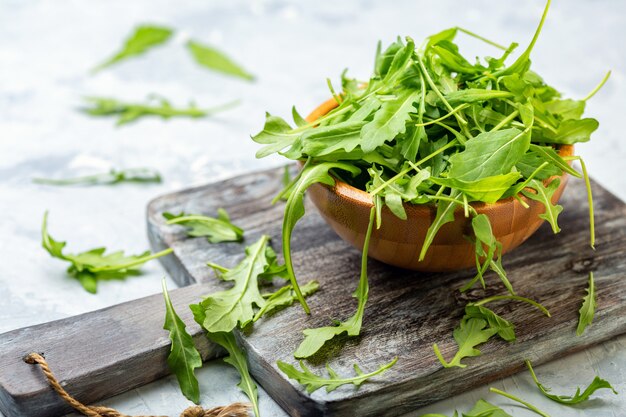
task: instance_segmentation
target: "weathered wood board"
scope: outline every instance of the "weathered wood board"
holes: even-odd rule
[[[431,351],[431,344],[436,341],[449,358],[455,347],[450,335],[467,300],[483,297],[482,290],[463,295],[454,290],[472,276],[472,270],[451,274],[423,274],[399,270],[370,260],[370,302],[366,311],[362,337],[342,340],[326,353],[335,369],[348,375],[355,360],[368,371],[398,355],[397,365],[373,383],[364,384],[357,392],[347,385],[328,395],[322,390],[307,396],[298,385],[285,379],[275,365],[277,359],[292,361],[291,355],[300,341],[302,328],[329,324],[332,317],[342,319],[353,313],[356,303],[350,296],[358,277],[360,254],[337,238],[311,207],[294,234],[294,260],[301,280],[319,279],[323,289],[309,300],[314,315],[308,317],[296,305],[258,323],[251,334],[240,337],[251,358],[251,369],[258,381],[293,415],[396,415],[519,370],[526,356],[538,364],[626,331],[626,284],[623,278],[626,268],[626,205],[598,186],[594,185],[598,242],[595,253],[587,246],[588,230],[585,195],[581,182],[571,181],[562,202],[566,209],[561,216],[562,234],[554,236],[545,225],[530,240],[505,258],[510,277],[519,293],[543,302],[554,314],[551,320],[525,305],[508,305],[494,308],[517,325],[518,342],[510,344],[497,340],[484,345],[482,357],[467,359],[468,369],[442,370]],[[0,334],[0,410],[8,417],[51,417],[65,414],[70,408],[49,388],[38,367],[25,364],[21,358],[33,351],[44,353],[65,389],[84,403],[93,403],[152,381],[169,373],[165,361],[170,346],[166,331],[162,329],[164,311],[161,293],[93,312]],[[234,266],[243,254],[243,244],[210,245],[205,239],[187,239],[181,228],[166,226],[161,217],[161,211],[185,211],[213,214],[219,206],[227,209],[235,222],[246,229],[248,244],[262,234],[270,234],[278,251],[282,205],[271,206],[269,202],[280,187],[281,169],[274,169],[162,197],[154,201],[148,209],[149,234],[154,248],[173,247],[176,255],[162,258],[168,270],[181,285],[198,284],[169,291],[173,302],[205,358],[220,356],[221,350],[209,344],[185,307],[205,294],[225,287],[204,264],[208,260]],[[595,271],[598,295],[598,310],[593,324],[580,339],[574,335],[577,315],[589,271]],[[502,286],[491,276],[485,294],[505,293]],[[314,363],[320,365],[326,359],[321,355]]]
[[[516,325],[517,341],[510,344],[500,340],[490,341],[481,348],[482,356],[466,359],[467,369],[443,369],[433,354],[432,345],[436,341],[447,359],[454,354],[455,344],[451,336],[467,301],[506,292],[498,279],[489,274],[486,291],[478,288],[462,295],[457,289],[473,277],[473,270],[442,274],[405,271],[369,260],[370,297],[360,338],[342,338],[312,361],[314,369],[321,371],[326,360],[341,374],[351,375],[353,362],[369,371],[397,356],[399,362],[382,376],[356,390],[351,386],[344,386],[330,393],[320,390],[310,395],[278,370],[276,360],[294,362],[292,355],[301,340],[303,328],[329,325],[332,319],[344,319],[353,313],[356,304],[351,295],[359,276],[360,253],[338,238],[308,203],[306,213],[293,234],[293,256],[296,272],[301,282],[318,279],[322,289],[308,300],[313,314],[308,316],[296,305],[257,323],[251,333],[241,336],[240,341],[250,357],[251,370],[257,381],[293,416],[391,416],[414,410],[418,407],[519,371],[526,357],[538,364],[599,342],[626,331],[626,205],[597,184],[593,184],[596,214],[596,251],[590,249],[586,195],[582,181],[571,180],[561,202],[565,209],[559,218],[562,232],[555,236],[546,224],[523,245],[504,257],[504,264],[518,294],[539,301],[552,312],[550,319],[526,304],[513,303],[493,304],[492,308]],[[162,260],[170,273],[182,286],[194,282],[213,282],[212,286],[226,288],[229,284],[216,281],[205,262],[210,261],[229,266],[235,265],[243,255],[243,244],[210,245],[204,238],[187,238],[181,227],[165,225],[161,215],[163,211],[215,214],[217,207],[226,208],[234,222],[246,231],[246,243],[250,244],[263,234],[271,235],[276,250],[280,252],[280,236],[283,204],[271,205],[270,201],[280,188],[281,169],[274,169],[168,195],[152,201],[148,209],[149,234],[155,250],[173,247],[175,256]],[[575,335],[577,316],[590,271],[595,271],[598,306],[593,325],[580,338]]]

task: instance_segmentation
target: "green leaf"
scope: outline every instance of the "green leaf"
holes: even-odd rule
[[[428,229],[419,255],[419,261],[423,260],[428,250],[440,228],[445,224],[454,221],[454,213],[458,204],[454,200],[446,201],[438,201],[436,215]],[[454,192],[450,197],[454,199],[459,196],[459,192]]]
[[[145,104],[125,102],[113,98],[91,97],[86,97],[87,106],[80,109],[85,113],[91,116],[98,117],[105,117],[114,116],[118,117],[116,125],[119,126],[133,122],[141,118],[149,116],[155,116],[166,120],[175,117],[204,118],[214,114],[231,108],[238,104],[238,102],[233,102],[207,109],[201,109],[192,104],[186,109],[172,107],[169,101],[164,98],[158,98],[157,103],[153,104],[149,102]]]
[[[332,169],[336,169],[345,170],[354,175],[361,171],[357,167],[343,163],[333,163],[331,162],[305,166],[302,170],[298,179],[291,190],[285,206],[282,229],[282,234],[283,254],[288,273],[289,278],[299,301],[307,313],[310,311],[302,295],[296,279],[291,258],[291,234],[298,220],[303,217],[305,210],[303,200],[306,189],[313,184],[320,183],[332,186],[335,184],[335,179],[328,173]]]
[[[191,214],[181,213],[177,215],[166,212],[162,214],[167,220],[168,225],[177,224],[186,227],[188,236],[197,237],[207,237],[208,242],[215,243],[237,241],[243,241],[244,230],[232,224],[226,211],[222,209],[218,209],[218,216],[217,218],[196,214]]]
[[[541,202],[545,207],[545,212],[538,216],[541,218],[549,222],[554,233],[558,233],[561,229],[558,225],[558,216],[563,209],[560,205],[552,203],[553,197],[560,184],[560,178],[555,178],[546,187],[543,182],[536,180],[531,180],[527,185],[527,187],[535,191],[535,193],[525,190],[521,191],[524,196],[533,200]]]
[[[295,106],[292,106],[292,116],[295,124],[299,127],[307,126],[308,124],[306,120],[299,114]]]
[[[458,90],[445,95],[445,98],[453,107],[463,103],[470,103],[481,102],[489,100],[508,98],[514,96],[511,92],[495,90],[475,89],[470,88],[468,89]]]
[[[566,405],[573,405],[581,403],[588,400],[591,395],[596,391],[600,389],[608,389],[612,390],[614,394],[618,394],[608,381],[596,376],[589,386],[581,393],[580,387],[577,387],[576,392],[572,396],[564,395],[556,395],[550,393],[551,389],[543,385],[539,382],[535,373],[529,360],[526,360],[525,362],[535,383],[544,396],[558,403]]]
[[[237,344],[234,336],[232,332],[223,332],[213,333],[209,332],[207,336],[211,341],[223,347],[228,354],[223,361],[231,365],[239,372],[241,379],[237,386],[244,392],[251,402],[255,416],[259,417],[258,392],[257,386],[249,372],[247,358],[245,353]]]
[[[369,373],[364,373],[357,364],[353,364],[356,376],[350,377],[340,377],[327,363],[326,366],[329,376],[325,377],[318,375],[313,372],[305,365],[303,361],[300,361],[300,370],[290,364],[280,361],[277,362],[279,369],[289,377],[304,385],[306,390],[309,394],[325,386],[328,393],[343,385],[352,384],[358,388],[363,383],[375,376],[381,374],[393,366],[398,361],[395,357],[392,361],[379,367],[377,370]]]
[[[395,138],[398,134],[404,133],[406,129],[406,123],[410,117],[409,113],[416,111],[414,104],[420,97],[420,91],[414,91],[406,90],[398,95],[395,100],[385,102],[375,114],[374,119],[362,127],[361,134],[361,147],[364,152],[371,152],[386,142],[390,141]]]
[[[487,322],[490,329],[495,330],[497,335],[506,341],[511,342],[516,340],[514,329],[514,325],[491,310],[486,307],[468,304],[465,308],[465,317],[470,318],[478,318],[483,319]]]
[[[591,324],[595,313],[596,305],[595,283],[594,280],[593,272],[589,272],[589,284],[587,290],[586,288],[587,294],[583,299],[583,303],[579,311],[579,320],[576,332],[577,336],[581,336],[584,332],[585,328]]]
[[[463,413],[463,417],[513,417],[507,413],[499,407],[492,404],[482,399],[477,401],[473,408],[467,413]]]
[[[463,193],[472,201],[479,201],[487,203],[493,203],[500,199],[508,189],[520,179],[521,175],[517,172],[511,172],[504,174],[490,176],[471,181],[454,178],[438,178],[434,177],[430,179],[433,183],[449,187]]]
[[[155,170],[148,168],[134,168],[121,170],[113,169],[106,173],[63,179],[34,178],[33,182],[40,184],[61,186],[74,185],[112,185],[124,182],[143,183],[160,183],[162,179],[160,174]]]
[[[196,62],[200,65],[211,70],[219,72],[228,75],[241,78],[250,81],[254,81],[254,76],[248,72],[222,52],[212,47],[198,43],[192,40],[187,43],[187,48]]]
[[[563,121],[559,126],[556,133],[549,132],[541,138],[542,142],[561,144],[574,144],[589,141],[592,133],[599,127],[598,120],[591,118],[578,119],[580,120],[568,119]]]
[[[543,103],[546,110],[562,120],[575,119],[580,119],[585,109],[585,101],[579,100],[573,100],[569,99],[563,100],[557,99],[549,102]]]
[[[433,346],[436,356],[445,368],[456,367],[464,368],[466,365],[461,363],[462,358],[479,356],[482,353],[475,347],[489,340],[492,336],[498,332],[498,329],[491,328],[486,320],[479,318],[464,317],[461,321],[459,327],[454,329],[453,336],[458,346],[458,351],[450,362],[446,361],[441,354],[436,343]]]
[[[147,251],[139,255],[124,255],[124,251],[117,251],[105,255],[106,248],[102,247],[75,254],[62,253],[67,242],[56,241],[49,234],[47,228],[47,221],[48,213],[45,211],[42,227],[42,246],[53,257],[70,262],[68,274],[78,280],[89,293],[96,293],[98,280],[115,279],[123,279],[130,275],[137,275],[141,265],[148,261],[172,253],[172,248],[153,254]]]
[[[327,126],[323,126],[308,130],[302,135],[300,139],[302,143],[304,154],[314,157],[329,155],[339,150],[350,152],[354,150],[360,143],[360,135],[361,129],[365,124],[365,122],[359,121],[346,121],[340,123]]]
[[[256,154],[256,158],[261,158],[282,150],[287,147],[292,145],[301,134],[302,133],[294,131],[288,123],[279,117],[266,113],[266,118],[264,127],[262,131],[252,137],[252,140],[260,144],[267,145],[260,149]]]
[[[476,276],[467,284],[460,289],[461,292],[467,291],[478,281],[480,281],[484,289],[485,287],[483,276],[489,267],[496,272],[507,289],[512,295],[516,295],[501,264],[502,246],[496,239],[493,233],[489,219],[486,214],[477,214],[472,219],[472,229],[474,233],[475,256],[477,272]],[[486,252],[484,247],[487,248]]]
[[[324,344],[340,334],[346,333],[350,336],[356,336],[360,334],[365,306],[367,302],[369,289],[367,274],[367,257],[370,238],[374,223],[376,210],[376,206],[373,206],[370,212],[369,222],[364,242],[361,263],[361,270],[359,284],[353,296],[357,298],[358,304],[355,314],[343,322],[336,323],[336,326],[330,326],[303,330],[305,337],[297,349],[294,354],[294,358],[307,358],[313,355],[321,349]]]
[[[259,275],[263,273],[269,264],[266,250],[269,236],[262,236],[257,242],[246,248],[246,257],[235,267],[222,274],[221,280],[234,282],[234,286],[227,290],[209,294],[200,304],[206,317],[201,325],[210,333],[222,332],[229,332],[238,325],[242,328],[254,318],[255,313],[253,307],[263,308],[266,303],[259,290],[258,285]]]
[[[297,300],[297,296],[291,284],[287,284],[275,292],[270,294],[266,299],[266,303],[255,315],[252,322],[255,322],[263,316],[270,314],[276,311],[292,305]],[[300,288],[304,297],[308,297],[319,290],[319,282],[314,280],[307,283]]]
[[[199,387],[198,382],[194,373],[194,369],[202,366],[202,359],[198,351],[195,346],[192,338],[186,330],[185,324],[180,318],[175,311],[169,296],[164,278],[162,284],[166,310],[165,321],[163,328],[169,331],[169,335],[172,342],[170,352],[167,360],[170,371],[175,374],[182,392],[185,397],[196,404],[199,404]]]
[[[451,165],[448,176],[450,178],[469,181],[496,175],[508,174],[524,153],[528,150],[530,143],[530,136],[527,131],[521,131],[515,128],[482,133],[467,141],[465,150],[451,156],[449,160]]]
[[[147,25],[142,25],[137,27],[133,33],[126,41],[122,49],[117,53],[106,61],[94,68],[93,72],[96,72],[107,67],[129,58],[140,55],[155,47],[165,43],[171,38],[173,31],[166,27]]]

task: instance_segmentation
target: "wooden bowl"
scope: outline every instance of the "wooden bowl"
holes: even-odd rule
[[[404,203],[407,216],[406,220],[399,219],[386,206],[382,210],[382,224],[380,229],[374,228],[371,237],[368,256],[388,264],[412,270],[438,272],[451,271],[475,267],[474,245],[464,236],[471,235],[471,218],[464,217],[463,208],[458,208],[455,213],[455,220],[442,226],[433,241],[422,261],[418,263],[418,257],[427,231],[436,214],[434,205],[420,205]],[[368,193],[337,179],[334,188],[319,183],[311,186],[308,191],[308,195],[326,221],[339,236],[362,251],[370,210],[373,205]],[[484,213],[489,217],[494,235],[502,245],[502,252],[505,253],[515,248],[531,236],[544,221],[538,217],[546,210],[543,205],[520,194],[519,197],[530,207],[526,208],[512,196],[492,204],[482,203],[471,203],[478,213]],[[331,99],[322,104],[307,117],[308,122],[314,121],[337,106],[335,100]],[[568,177],[564,173],[559,187],[553,195],[553,203],[557,202],[565,187]],[[573,154],[573,145],[564,145],[559,148],[560,156],[569,156]]]

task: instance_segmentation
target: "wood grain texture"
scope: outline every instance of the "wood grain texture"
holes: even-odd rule
[[[450,358],[457,349],[451,335],[468,301],[507,292],[493,273],[487,276],[487,290],[476,289],[462,295],[456,290],[474,276],[472,270],[438,274],[400,270],[373,260],[369,262],[370,296],[360,337],[340,339],[312,360],[313,368],[321,372],[327,359],[340,374],[352,375],[352,363],[357,362],[369,372],[398,355],[399,360],[395,367],[358,390],[346,385],[330,393],[320,390],[308,396],[295,381],[288,380],[276,367],[277,359],[294,363],[292,355],[302,338],[302,329],[332,324],[330,319],[345,319],[355,311],[356,301],[350,296],[358,281],[360,253],[335,235],[307,201],[307,214],[294,230],[292,247],[295,268],[300,282],[318,279],[322,289],[309,299],[312,316],[306,316],[300,307],[294,306],[258,322],[250,333],[240,335],[240,341],[250,357],[251,370],[257,381],[293,416],[367,416],[396,415],[519,371],[526,357],[539,364],[599,342],[626,331],[626,283],[623,278],[626,268],[626,205],[594,183],[597,243],[595,252],[589,246],[587,203],[583,182],[572,179],[561,200],[565,211],[560,215],[561,234],[553,235],[548,225],[544,225],[526,243],[503,258],[510,279],[519,294],[540,301],[552,312],[549,319],[527,304],[511,303],[491,304],[491,308],[515,324],[518,340],[514,343],[493,340],[481,347],[482,356],[465,360],[469,367],[463,369],[443,369],[433,354],[432,344],[437,341],[445,357]],[[175,256],[163,261],[168,270],[179,283],[215,281],[205,263],[210,260],[228,266],[234,266],[243,256],[243,246],[236,244],[212,245],[202,238],[186,238],[182,228],[165,225],[161,217],[163,211],[183,211],[213,215],[219,207],[226,208],[234,222],[246,231],[246,243],[254,242],[261,234],[271,235],[275,250],[279,251],[283,203],[271,206],[270,199],[280,189],[280,168],[166,196],[151,202],[148,213],[149,230],[155,250],[172,246]],[[598,309],[593,324],[582,337],[575,337],[577,313],[584,295],[589,271],[594,271],[597,285]],[[218,283],[225,289],[228,283]]]
[[[24,363],[23,358],[31,352],[43,353],[52,370],[65,389],[83,403],[92,404],[98,401],[146,384],[168,374],[166,361],[170,348],[168,332],[162,329],[165,315],[164,303],[162,293],[73,317],[13,331],[0,335],[0,410],[7,417],[55,417],[66,414],[71,410],[50,388],[38,367]],[[172,302],[192,335],[205,360],[222,354],[222,350],[209,342],[193,319],[187,304],[197,301],[197,295],[212,290],[211,285],[203,284],[170,291]]]

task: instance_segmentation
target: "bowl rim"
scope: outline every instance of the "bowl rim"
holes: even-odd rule
[[[355,203],[369,207],[374,205],[369,193],[351,185],[333,175],[335,182],[334,187],[326,186],[339,196]],[[480,211],[494,209],[500,206],[513,203],[517,198],[521,198],[525,203],[530,204],[531,200],[525,196],[521,192],[514,196],[510,196],[492,203],[478,202],[471,202],[468,204]],[[319,105],[304,119],[310,124],[339,105],[338,101],[334,98],[330,98]],[[422,204],[416,204],[407,202],[403,202],[404,209],[411,212],[431,213],[436,206],[432,203]],[[558,153],[561,157],[573,155],[574,145],[563,144],[558,147]],[[560,176],[553,176],[545,180],[544,184],[551,182],[555,178],[563,178],[567,176],[565,172]],[[458,207],[457,210],[462,209],[462,207]],[[527,187],[526,190],[533,190]]]

